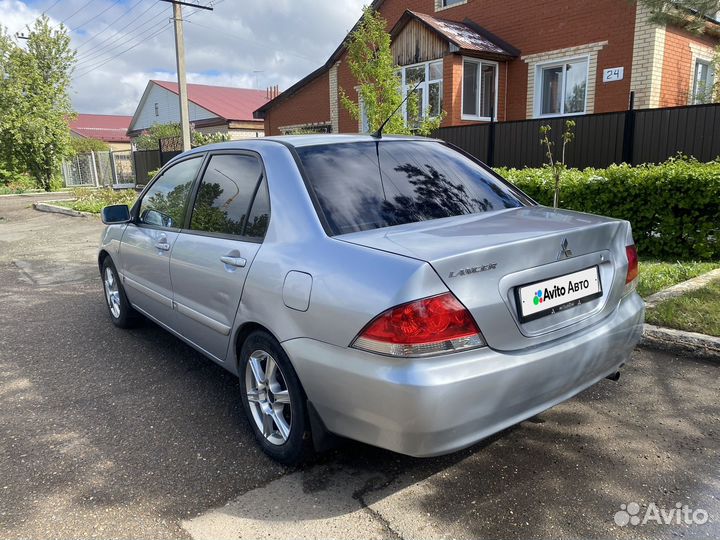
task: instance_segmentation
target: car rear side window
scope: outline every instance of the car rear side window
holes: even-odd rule
[[[317,197],[321,210],[334,235],[448,217],[501,210],[523,206],[529,202],[521,193],[496,178],[472,160],[443,144],[430,141],[386,141],[335,144],[297,148],[309,182]]]
[[[179,228],[183,227],[191,188],[204,157],[203,155],[185,160],[170,167],[153,183],[141,201],[139,219],[141,223],[158,227]]]
[[[191,219],[190,230],[238,236],[247,236],[260,239],[264,236],[269,216],[269,205],[266,186],[263,177],[263,170],[258,157],[242,154],[212,155],[205,171],[195,201]]]

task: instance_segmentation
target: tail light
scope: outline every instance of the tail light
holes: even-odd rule
[[[637,250],[635,245],[626,246],[626,254],[628,262],[628,266],[626,278],[625,294],[636,290],[639,273],[639,264]]]
[[[422,299],[392,308],[379,315],[366,326],[352,343],[354,348],[397,357],[416,357],[465,350],[486,345],[481,333],[470,313],[450,292],[440,295]]]

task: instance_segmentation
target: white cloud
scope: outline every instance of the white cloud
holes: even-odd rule
[[[220,0],[211,13],[184,7],[186,57],[189,82],[244,87],[265,87],[278,84],[283,90],[324,63],[359,17],[364,0]],[[174,80],[176,71],[173,33],[169,21],[171,6],[162,2],[150,3],[144,0],[130,0],[117,5],[111,0],[97,0],[78,12],[87,0],[62,0],[48,12],[54,22],[63,21],[72,30],[73,44],[78,48],[78,60],[72,92],[74,106],[78,112],[132,114],[149,79]],[[13,32],[20,31],[53,2],[49,0],[0,0],[1,23]],[[131,47],[125,54],[112,58],[120,52]]]

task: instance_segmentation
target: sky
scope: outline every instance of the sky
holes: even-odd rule
[[[362,8],[370,0],[185,0],[191,3],[214,6],[213,12],[183,7],[188,82],[214,85],[264,89],[275,84],[283,90],[323,64],[360,17]],[[74,108],[78,113],[112,114],[133,114],[149,79],[177,80],[171,4],[158,0],[0,0],[0,23],[12,33],[27,32],[26,26],[44,11],[55,25],[63,24],[71,31],[72,43],[78,52],[71,91]]]

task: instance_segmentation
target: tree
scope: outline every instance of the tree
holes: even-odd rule
[[[720,0],[636,0],[650,10],[652,21],[659,24],[671,24],[679,26],[696,33],[704,33],[706,28],[706,18],[716,18],[720,10]]]
[[[416,134],[427,135],[440,126],[441,117],[430,118],[427,110],[422,112],[417,93],[412,93],[406,103],[407,115],[411,122],[406,121],[401,109],[393,115],[404,99],[402,82],[398,74],[398,67],[392,58],[390,34],[386,30],[387,23],[378,12],[366,6],[358,28],[351,34],[347,55],[349,67],[359,86],[358,93],[359,99],[362,103],[369,130],[374,133],[385,120],[392,116],[384,130],[388,134]],[[354,119],[360,121],[363,111],[358,103],[349,97],[345,90],[340,88],[341,103]]]
[[[0,28],[0,162],[4,168],[31,174],[40,188],[50,191],[60,171],[62,159],[71,153],[69,120],[73,115],[69,93],[71,75],[75,61],[75,52],[70,45],[70,38],[64,25],[53,29],[47,16],[43,15],[36,20],[32,27],[28,27],[29,36],[25,50],[11,38],[5,28]]]
[[[181,150],[181,129],[179,123],[171,123],[167,124],[156,124],[141,133],[133,142],[138,150],[159,150],[159,139],[169,139],[174,138],[178,139],[178,150]],[[220,132],[207,134],[196,131],[191,124],[191,136],[192,146],[195,147],[221,142],[225,142],[230,140],[229,134]]]
[[[71,148],[73,154],[80,154],[94,152],[107,152],[110,150],[110,146],[105,142],[101,140],[91,138],[79,137],[71,137]]]
[[[540,127],[541,138],[540,143],[545,147],[550,169],[551,169],[554,181],[554,197],[553,202],[554,208],[558,208],[560,200],[560,186],[562,174],[566,168],[566,148],[569,143],[573,141],[575,136],[573,131],[576,125],[575,121],[567,120],[565,123],[565,129],[562,135],[562,148],[560,157],[556,158],[553,151],[555,144],[550,138],[551,125],[544,125]]]

